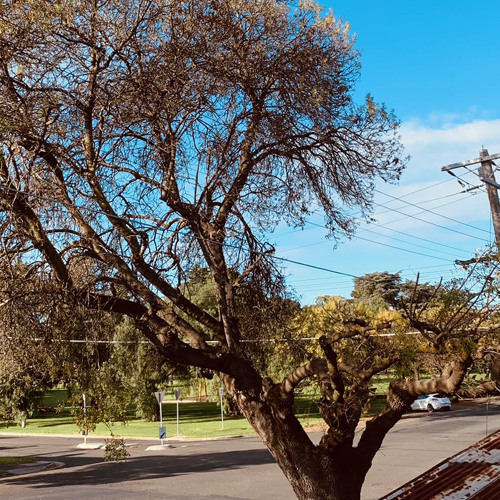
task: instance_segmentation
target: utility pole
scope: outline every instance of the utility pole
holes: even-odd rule
[[[454,169],[476,164],[480,164],[478,171],[479,177],[486,185],[487,192],[491,211],[495,236],[497,246],[500,250],[500,204],[497,190],[500,189],[500,185],[496,182],[492,167],[493,160],[500,158],[500,153],[489,155],[487,150],[483,148],[480,152],[479,158],[458,163],[451,164],[443,167],[440,169],[443,171],[449,172]]]

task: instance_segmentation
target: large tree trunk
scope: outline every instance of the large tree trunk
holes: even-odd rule
[[[286,411],[280,412],[279,403],[275,401],[269,402],[247,398],[239,394],[238,402],[242,411],[271,453],[290,483],[297,497],[302,500],[359,500],[363,481],[369,466],[365,460],[360,460],[357,450],[349,445],[341,444],[335,449],[328,449],[320,444],[315,445],[294,415]]]
[[[500,384],[493,381],[484,382],[475,387],[465,387],[456,392],[458,396],[464,398],[478,398],[490,396],[498,396],[500,393]]]
[[[355,449],[345,449],[343,454],[337,453],[332,457],[318,446],[313,444],[303,430],[298,429],[283,422],[279,425],[269,425],[269,420],[260,415],[255,418],[259,434],[263,440],[290,483],[298,499],[305,500],[318,500],[322,499],[337,500],[359,500],[365,474],[360,469]]]
[[[337,407],[338,411],[328,414],[329,409],[323,411],[323,416],[327,416],[328,430],[318,444],[314,444],[292,411],[293,405],[293,393],[286,390],[286,384],[273,384],[271,380],[266,378],[243,389],[238,389],[236,380],[225,377],[226,385],[232,392],[242,412],[266,445],[290,483],[299,500],[359,500],[365,477],[387,433],[397,423],[416,395],[428,392],[454,392],[461,382],[472,359],[468,358],[450,363],[444,368],[440,378],[417,381],[394,381],[388,389],[386,409],[367,423],[358,443],[354,446],[355,425],[359,420],[360,412],[351,413],[349,418],[340,405],[330,401],[329,408]],[[355,398],[350,398],[350,405],[355,404]]]
[[[475,387],[464,387],[457,391],[458,396],[466,398],[475,398],[500,395],[500,344],[487,349],[482,353],[489,356],[490,364],[490,370],[491,380],[483,382]]]
[[[492,382],[496,383],[497,386],[500,386],[500,344],[492,348],[490,353],[491,355],[490,367],[491,377]]]

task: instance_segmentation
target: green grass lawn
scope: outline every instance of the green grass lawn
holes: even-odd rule
[[[175,400],[166,400],[162,407],[163,423],[166,428],[167,438],[190,438],[197,439],[236,436],[255,433],[245,418],[224,416],[224,420],[222,424],[220,406],[214,402],[195,402],[191,400],[179,403],[179,422],[177,435],[177,405]],[[60,413],[44,413],[28,419],[24,429],[14,423],[0,422],[0,432],[31,434],[39,433],[48,434],[75,435],[81,434],[70,413],[70,408],[66,405]],[[126,423],[117,422],[110,426],[99,424],[95,430],[89,436],[110,436],[112,432],[116,437],[137,437],[158,439],[160,422],[148,422],[135,417],[133,409],[129,413],[129,417]],[[303,426],[314,426],[323,423],[316,404],[314,395],[309,394],[297,395],[295,402],[295,412]],[[56,408],[67,399],[66,389],[54,389],[47,392],[41,400],[39,406],[44,407]],[[385,397],[381,395],[389,382],[385,380],[381,380],[377,387],[377,396],[373,399],[368,415],[378,413],[385,404]]]
[[[199,439],[241,435],[255,433],[245,418],[224,416],[223,424],[220,409],[217,403],[205,402],[179,402],[179,431],[177,435],[177,405],[174,400],[165,402],[162,407],[163,424],[166,428],[167,438],[185,437]],[[71,415],[69,406],[65,406],[63,411],[57,414],[53,413],[47,413],[29,418],[24,429],[14,423],[0,422],[0,432],[31,434],[38,433],[49,434],[78,435],[80,431]],[[108,436],[112,433],[116,436],[125,437],[140,437],[156,439],[159,434],[160,422],[147,422],[135,417],[132,410],[130,416],[125,424],[118,422],[109,427],[104,424],[99,424],[89,437],[93,435]],[[322,421],[317,407],[310,397],[298,396],[296,400],[296,413],[304,426],[316,425]],[[53,389],[45,394],[38,406],[56,408],[67,397],[65,389]]]
[[[255,433],[245,418],[241,418],[224,416],[223,429],[220,408],[217,403],[185,401],[179,404],[179,423],[177,435],[176,400],[167,400],[163,407],[163,424],[166,428],[167,438],[181,437],[199,439],[241,435]],[[0,422],[0,432],[32,434],[37,433],[71,435],[79,435],[80,431],[70,413],[70,408],[66,404],[60,413],[46,413],[37,415],[27,420],[27,426],[23,429],[19,426],[10,422]],[[99,424],[94,432],[89,435],[110,436],[112,432],[116,437],[140,437],[158,439],[160,422],[147,422],[136,417],[132,408],[126,423],[115,423],[109,427],[103,424]],[[323,423],[316,404],[317,394],[305,392],[296,396],[295,411],[303,426],[314,426]],[[386,399],[385,394],[389,384],[393,378],[388,376],[380,376],[373,379],[375,395],[365,416],[371,416],[377,414],[384,408]],[[56,408],[68,399],[66,389],[54,389],[46,392],[38,406]],[[484,374],[474,374],[475,379],[480,377]]]

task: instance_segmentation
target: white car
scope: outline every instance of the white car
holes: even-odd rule
[[[448,397],[442,394],[438,393],[432,393],[434,394],[423,395],[419,396],[411,405],[411,409],[414,411],[423,410],[427,410],[428,412],[432,412],[438,410],[442,410],[447,411],[451,410],[451,403]]]

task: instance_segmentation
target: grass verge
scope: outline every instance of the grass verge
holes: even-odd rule
[[[187,401],[179,403],[179,421],[177,426],[177,405],[175,401],[165,401],[162,407],[163,424],[166,428],[168,438],[187,438],[198,439],[236,436],[255,433],[245,418],[224,416],[222,421],[220,406],[216,403]],[[0,432],[29,434],[76,435],[80,434],[80,430],[75,424],[69,407],[65,407],[59,414],[47,413],[28,419],[26,427],[22,428],[15,424],[6,422],[0,422]],[[138,437],[155,439],[159,437],[159,422],[148,422],[135,417],[132,410],[126,423],[117,422],[111,425],[100,424],[89,435],[109,436],[112,432],[115,436],[124,437]],[[316,425],[322,422],[317,406],[311,398],[306,396],[298,396],[296,400],[296,413],[303,425],[308,426]],[[40,403],[40,407],[57,407],[66,394],[66,390],[54,389],[46,394]]]
[[[184,438],[197,439],[225,437],[253,434],[254,430],[245,418],[224,416],[222,421],[220,406],[216,403],[206,402],[184,401],[179,403],[179,420],[177,424],[177,405],[175,400],[168,400],[162,405],[163,425],[166,429],[168,439]],[[65,406],[61,413],[45,413],[28,419],[26,427],[22,428],[15,424],[6,422],[0,422],[0,432],[30,434],[75,435],[81,434],[80,430],[75,424],[69,407]],[[101,436],[134,437],[158,439],[160,422],[149,422],[136,418],[132,409],[126,423],[116,422],[110,425],[100,424],[88,436]],[[314,399],[311,395],[298,395],[295,400],[295,413],[304,427],[315,426],[324,423]],[[57,407],[66,396],[66,391],[62,389],[54,389],[47,392],[40,402],[40,407]],[[378,393],[371,403],[371,407],[367,415],[378,414],[385,405],[385,397]]]
[[[4,457],[0,456],[0,477],[4,476],[8,474],[8,470],[2,469],[2,467],[6,467],[25,464],[32,463],[36,462],[35,458],[31,457]]]
[[[31,457],[0,457],[0,467],[5,466],[16,465],[20,465],[24,464],[33,463],[36,461],[35,458]]]

